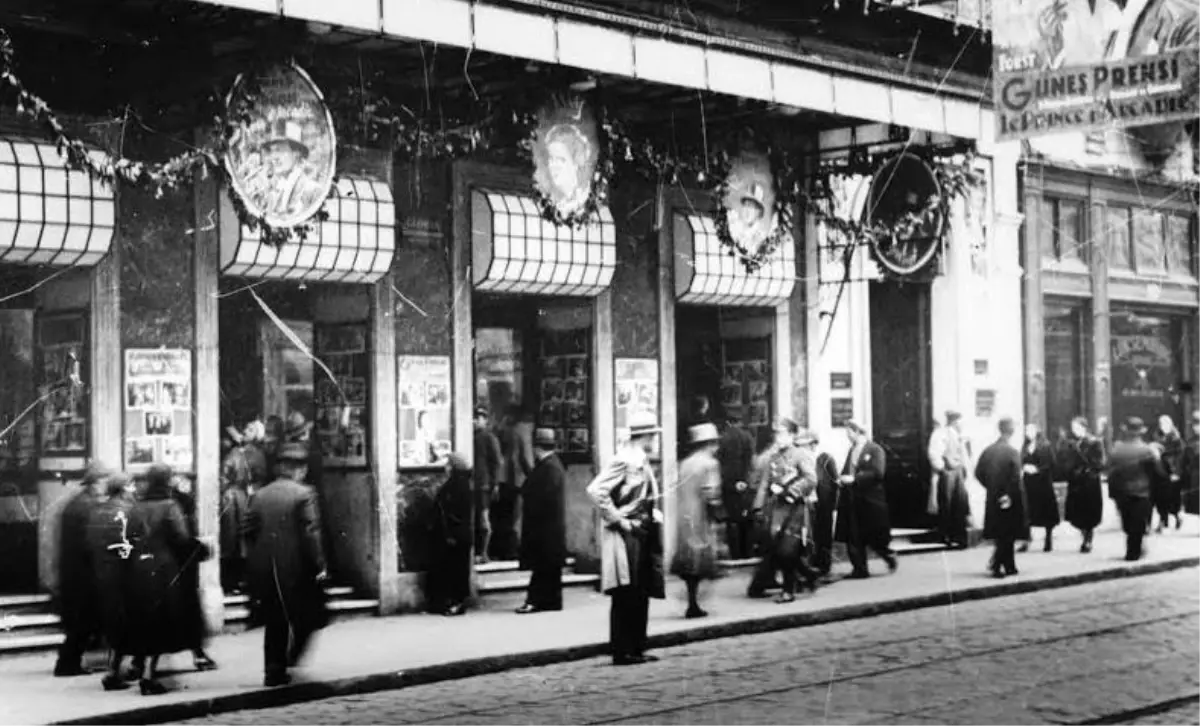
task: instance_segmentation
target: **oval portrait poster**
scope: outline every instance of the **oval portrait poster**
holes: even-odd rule
[[[725,193],[721,201],[726,213],[729,236],[745,250],[756,250],[776,231],[778,219],[773,178],[770,162],[766,155],[758,152],[745,152],[732,161],[725,184]]]
[[[294,65],[277,65],[257,76],[256,97],[243,104],[249,84],[240,75],[229,95],[229,108],[243,107],[248,113],[237,125],[231,137],[225,161],[234,191],[251,214],[278,228],[294,227],[307,221],[321,208],[331,189],[336,167],[336,139],[332,119],[319,90],[306,73]]]
[[[552,101],[541,109],[532,150],[534,165],[534,182],[538,190],[562,217],[570,217],[583,211],[592,193],[593,179],[599,160],[599,139],[596,119],[591,109],[583,99],[571,97]]]
[[[892,230],[911,213],[917,213],[926,208],[932,198],[940,196],[942,191],[933,171],[925,161],[915,155],[904,152],[883,163],[872,177],[863,214],[864,221],[880,223]],[[945,221],[939,209],[911,230],[872,237],[872,247],[876,261],[895,276],[908,276],[922,270],[938,253]]]

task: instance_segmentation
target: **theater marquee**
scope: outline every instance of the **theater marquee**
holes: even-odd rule
[[[994,84],[998,139],[1009,140],[1057,133],[1140,126],[1195,119],[1200,113],[1197,87],[1200,76],[1200,40],[1197,36],[1197,11],[1194,1],[1156,0],[1117,3],[1112,0],[1035,0],[1023,3],[995,3]]]

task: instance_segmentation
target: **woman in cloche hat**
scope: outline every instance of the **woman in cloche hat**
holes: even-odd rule
[[[721,500],[720,466],[716,458],[719,436],[716,426],[711,423],[703,423],[688,428],[688,443],[690,451],[680,464],[679,477],[679,515],[675,553],[671,565],[671,573],[681,578],[687,584],[688,598],[687,618],[700,618],[708,614],[698,604],[699,585],[702,580],[715,579],[718,575],[718,519]]]

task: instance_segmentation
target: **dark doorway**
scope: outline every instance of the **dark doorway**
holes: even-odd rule
[[[935,519],[926,513],[926,499],[930,477],[930,467],[924,452],[932,428],[930,358],[930,287],[925,284],[898,284],[891,281],[870,285],[871,366],[874,436],[887,455],[886,489],[893,527],[922,528],[933,526]]]

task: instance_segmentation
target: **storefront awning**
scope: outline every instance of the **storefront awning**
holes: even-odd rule
[[[608,209],[601,206],[598,221],[577,229],[556,225],[543,219],[534,200],[521,195],[474,190],[472,196],[473,279],[477,291],[585,297],[597,295],[610,285],[616,265],[616,234],[613,219]]]
[[[115,207],[113,190],[82,172],[68,168],[54,146],[31,139],[0,137],[0,263],[45,265],[64,268],[95,265],[109,252],[115,232]]]
[[[337,194],[325,204],[328,219],[314,225],[304,241],[294,240],[277,247],[262,243],[257,232],[241,226],[239,234],[221,234],[221,269],[224,274],[257,279],[278,279],[311,282],[350,283],[375,283],[390,269],[395,249],[395,208],[390,188],[385,183],[360,179],[340,178],[337,183]]]
[[[710,216],[675,214],[674,225],[676,298],[681,303],[752,307],[773,306],[785,301],[791,296],[795,283],[795,249],[789,238],[780,247],[770,261],[752,274],[747,272],[741,260],[729,254],[718,238],[713,220]]]

